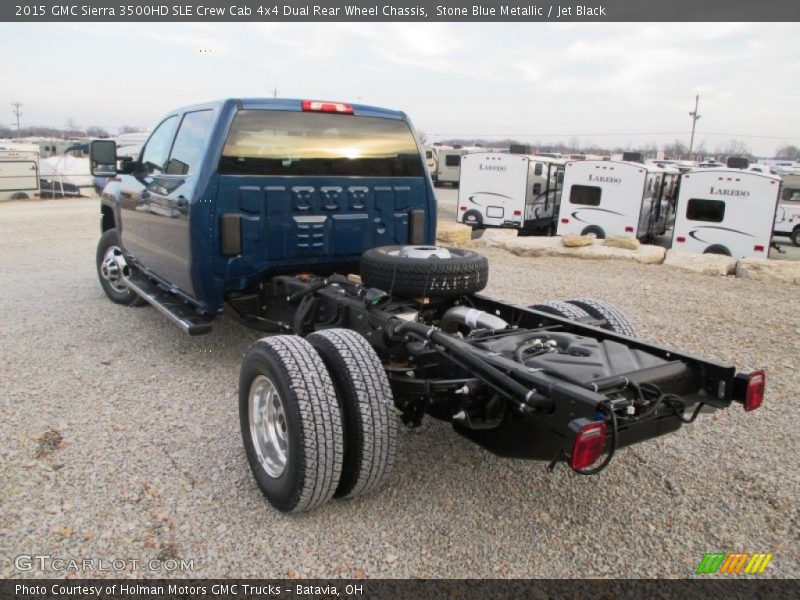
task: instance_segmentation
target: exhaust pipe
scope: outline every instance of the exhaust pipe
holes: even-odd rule
[[[509,328],[509,324],[503,319],[480,310],[475,309],[463,306],[457,306],[446,311],[442,318],[440,326],[442,330],[448,333],[452,333],[456,331],[458,324],[465,325],[471,329],[491,329],[496,330]]]

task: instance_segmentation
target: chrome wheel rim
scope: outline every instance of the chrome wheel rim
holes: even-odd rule
[[[273,382],[264,375],[258,375],[251,384],[249,395],[249,410],[250,432],[257,457],[262,467],[270,477],[277,478],[282,475],[286,467],[288,452],[288,426],[282,401]]]
[[[121,249],[116,246],[110,246],[106,252],[100,266],[100,274],[115,291],[122,293],[128,291],[127,286],[122,281],[122,272],[124,267],[119,263],[124,261]]]

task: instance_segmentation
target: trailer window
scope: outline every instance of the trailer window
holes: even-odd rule
[[[534,175],[537,176],[541,176],[543,171],[543,167],[542,163],[536,163],[535,167],[534,168]]]
[[[784,190],[783,200],[789,202],[800,202],[800,189],[788,188]]]
[[[569,199],[571,204],[575,204],[593,206],[599,206],[602,192],[601,188],[595,186],[573,185],[570,189],[570,195]]]
[[[456,154],[449,154],[451,155],[446,155],[445,160],[445,165],[449,167],[459,167],[461,160],[461,156]]]
[[[426,160],[427,159],[431,159],[432,157],[432,152],[431,150],[427,150],[425,153]]]
[[[243,175],[311,176],[421,177],[424,172],[420,153],[408,124],[401,120],[345,115],[287,111],[243,110],[238,113],[234,119],[224,146],[219,166],[220,173]]]
[[[726,205],[724,201],[717,200],[695,199],[690,199],[687,204],[686,217],[689,220],[695,221],[714,222],[718,223],[724,221],[725,209]]]

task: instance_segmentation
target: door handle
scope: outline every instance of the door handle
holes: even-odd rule
[[[149,191],[145,189],[141,192],[140,197],[145,200],[148,199],[151,195]]]

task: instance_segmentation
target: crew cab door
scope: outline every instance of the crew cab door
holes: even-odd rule
[[[149,224],[148,238],[151,254],[150,263],[145,265],[148,270],[193,297],[194,291],[190,274],[191,252],[190,225],[191,209],[196,200],[197,174],[214,113],[211,109],[186,112],[182,117],[162,173],[154,173],[146,187],[149,194],[148,202]]]
[[[150,198],[152,193],[161,189],[156,180],[163,172],[172,144],[178,124],[178,116],[170,116],[160,123],[150,136],[140,154],[132,174],[120,176],[119,204],[121,225],[119,232],[124,249],[142,266],[148,269],[156,262],[156,251],[151,242],[151,227]]]

